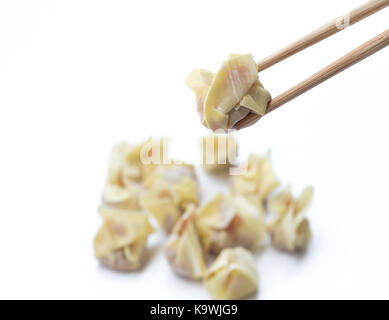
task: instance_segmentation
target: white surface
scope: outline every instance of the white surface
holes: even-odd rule
[[[171,137],[174,157],[197,162],[197,137],[206,132],[201,126],[196,113],[193,93],[183,83],[192,68],[201,67],[215,70],[228,53],[253,53],[258,60],[333,18],[360,4],[364,0],[324,1],[295,0],[253,1],[21,1],[9,0],[0,2],[0,139],[1,143],[0,188],[1,197],[0,246],[0,298],[209,298],[202,285],[180,279],[173,275],[159,249],[141,273],[121,274],[101,268],[93,258],[92,239],[100,221],[96,212],[106,172],[108,154],[112,145],[121,140],[137,142],[151,135]],[[389,298],[389,255],[388,152],[389,118],[388,85],[389,47],[273,113],[255,126],[238,134],[242,157],[250,151],[262,154],[272,148],[275,169],[282,181],[298,192],[309,183],[315,186],[315,200],[309,213],[314,233],[313,241],[305,257],[288,255],[269,249],[257,258],[261,281],[258,298]],[[274,96],[364,42],[388,28],[389,8],[380,13],[264,72],[260,78]],[[218,192],[218,188],[207,188],[208,195]],[[153,249],[161,245],[155,237]]]

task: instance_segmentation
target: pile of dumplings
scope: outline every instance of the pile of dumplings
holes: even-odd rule
[[[206,203],[201,203],[199,196],[199,186],[194,165],[175,161],[165,162],[167,156],[166,141],[149,139],[139,145],[133,145],[123,142],[113,148],[109,162],[108,177],[103,191],[101,204],[98,210],[103,222],[94,239],[94,248],[95,256],[105,267],[122,271],[140,270],[144,265],[148,237],[158,228],[163,229],[167,236],[165,246],[166,260],[173,271],[179,276],[203,282],[211,297],[215,299],[239,299],[248,297],[257,291],[259,279],[254,253],[269,242],[275,247],[283,251],[294,252],[306,249],[311,239],[310,225],[304,214],[312,199],[312,187],[306,188],[298,198],[293,197],[288,187],[279,193],[275,192],[280,185],[272,167],[269,153],[262,157],[250,154],[240,175],[228,176],[227,169],[235,162],[227,157],[221,157],[220,154],[234,154],[220,148],[202,149],[203,153],[212,151],[215,159],[223,160],[211,165],[204,162],[203,167],[208,174],[224,172],[230,187],[230,194],[218,194]],[[237,144],[233,135],[228,135],[228,143],[225,148],[236,149]],[[217,143],[218,135],[207,136]],[[270,222],[268,212],[272,212],[274,216]],[[155,161],[140,161],[146,157]]]

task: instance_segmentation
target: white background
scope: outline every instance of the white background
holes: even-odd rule
[[[115,273],[100,267],[93,257],[92,240],[100,222],[96,211],[105,177],[110,148],[119,141],[138,142],[150,136],[171,138],[173,157],[194,162],[198,161],[197,138],[206,132],[197,118],[193,93],[185,85],[185,78],[192,69],[200,67],[216,70],[229,53],[251,53],[259,60],[317,27],[361,4],[363,0],[328,1],[323,0],[221,1],[32,1],[2,0],[0,4],[0,218],[0,298],[179,298],[188,299],[209,298],[202,285],[178,278],[170,271],[161,251],[162,242],[158,235],[151,239],[151,256],[143,271],[129,274]],[[314,238],[306,254],[302,256],[287,255],[270,248],[257,256],[260,278],[259,299],[322,298],[389,298],[389,232],[388,183],[389,179],[388,122],[389,47],[288,104],[238,135],[242,159],[250,152],[261,154],[272,148],[275,170],[284,185],[290,184],[296,193],[309,183],[315,186],[315,198],[308,215],[312,224]],[[264,72],[259,76],[273,97],[388,28],[389,8]],[[209,182],[203,192],[209,197],[222,189]]]

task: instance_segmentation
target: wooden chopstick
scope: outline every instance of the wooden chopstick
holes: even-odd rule
[[[267,114],[273,111],[288,102],[334,76],[344,70],[359,62],[382,49],[389,45],[389,29],[360,46],[315,74],[271,100],[268,106],[266,113]],[[238,122],[233,128],[239,130],[249,126],[258,121],[260,117],[252,112],[245,118]]]
[[[315,74],[295,86],[273,99],[269,105],[267,111],[269,113],[274,110],[295,98],[346,69],[389,45],[389,29],[381,34],[360,46]]]
[[[312,32],[306,36],[271,55],[258,63],[258,72],[262,71],[313,45],[335,34],[373,14],[389,6],[389,0],[372,0],[344,15],[334,20]]]

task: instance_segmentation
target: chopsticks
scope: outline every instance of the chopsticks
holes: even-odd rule
[[[269,105],[267,111],[269,113],[274,110],[295,98],[346,69],[359,62],[389,45],[389,29],[360,46],[315,74],[273,99]]]
[[[303,81],[271,100],[267,108],[266,114],[271,112],[290,101],[355,64],[361,61],[389,45],[389,29],[367,42]],[[263,70],[318,42],[341,30],[338,28],[340,19],[335,20],[313,32],[300,40],[258,63],[258,69]],[[345,16],[346,25],[355,23],[384,8],[389,5],[389,0],[373,0],[352,11],[349,15],[349,19]],[[236,124],[233,128],[239,130],[252,125],[261,118],[258,114],[251,113]]]
[[[258,65],[258,72],[260,72],[313,45],[343,30],[352,25],[389,6],[389,0],[372,0],[344,15],[330,22],[307,35],[257,63]]]
[[[266,115],[295,98],[334,76],[344,70],[361,61],[389,45],[389,29],[381,34],[360,46],[315,74],[271,100],[267,108]],[[260,117],[252,112],[249,115],[237,123],[233,128],[239,130],[254,124]]]

